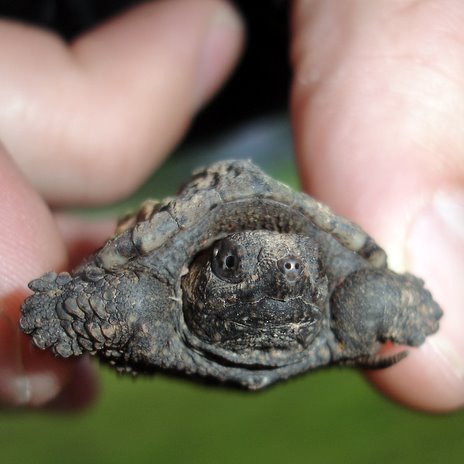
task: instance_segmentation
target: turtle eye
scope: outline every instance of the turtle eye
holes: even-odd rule
[[[224,238],[213,250],[211,266],[214,274],[221,279],[233,283],[239,283],[244,277],[241,258],[242,254],[239,246],[231,241]]]

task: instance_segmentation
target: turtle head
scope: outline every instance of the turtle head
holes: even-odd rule
[[[237,360],[237,355],[250,363],[268,365],[285,363],[286,359],[308,348],[320,330],[325,314],[327,291],[327,278],[321,273],[318,246],[310,237],[266,231],[247,231],[233,234],[217,242],[209,249],[198,255],[191,264],[189,272],[182,280],[184,317],[189,331],[203,342],[203,348],[216,354],[233,354],[231,359]]]

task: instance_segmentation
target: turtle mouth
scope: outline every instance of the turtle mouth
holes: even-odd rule
[[[320,330],[322,317],[321,310],[316,306],[299,297],[288,301],[282,301],[269,298],[263,298],[253,302],[241,302],[233,306],[227,306],[221,310],[204,308],[200,311],[187,311],[185,320],[190,332],[203,342],[207,351],[223,354],[227,352],[239,355],[248,362],[261,363],[268,366],[286,360],[291,356],[308,348]]]
[[[260,328],[271,330],[287,329],[291,323],[284,323],[280,324],[276,323],[270,323],[265,325]],[[236,328],[242,328],[255,329],[258,325],[246,322],[242,322],[231,320],[229,324],[235,325]],[[295,326],[301,327],[309,327],[317,322],[313,319],[311,320],[295,323]]]
[[[283,328],[294,325],[312,325],[320,316],[320,310],[313,304],[300,297],[284,300],[277,299],[270,297],[265,297],[253,302],[247,302],[230,307],[228,307],[220,314],[214,311],[224,324],[230,323],[245,327],[252,329],[263,329],[270,330],[278,328]]]

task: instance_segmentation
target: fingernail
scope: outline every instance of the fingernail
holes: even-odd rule
[[[44,361],[47,355],[37,349],[35,354],[29,354],[33,349],[30,345],[30,340],[20,333],[16,318],[4,310],[0,315],[0,404],[7,407],[19,407],[23,406],[32,407],[43,405],[56,396],[60,390],[63,380],[57,373],[45,368],[40,370],[40,366],[47,366],[48,360]],[[25,358],[25,353],[28,353],[28,362]]]
[[[18,331],[14,328],[11,320],[2,307],[0,310],[0,403],[3,406],[15,406],[27,404],[30,397],[30,385],[28,379],[21,374],[20,345]]]
[[[464,338],[462,332],[464,325],[464,312],[462,307],[464,300],[464,287],[462,279],[464,275],[464,191],[441,190],[436,192],[428,206],[424,208],[412,225],[406,245],[407,249],[406,256],[408,268],[414,273],[425,280],[425,284],[444,311],[444,315],[440,323],[440,328],[438,334],[430,338],[430,343],[434,350],[447,365],[448,371],[460,385],[464,397]]]
[[[22,406],[33,407],[40,406],[47,403],[57,395],[60,390],[59,385],[55,377],[46,373],[38,374],[33,375],[12,375],[9,377],[9,381],[11,397],[11,405],[16,406]]]
[[[199,108],[214,93],[229,70],[233,65],[238,55],[241,43],[241,38],[243,31],[242,23],[238,15],[233,8],[225,4],[221,4],[211,19],[206,33],[199,61],[198,80],[198,88],[196,98],[196,104]]]

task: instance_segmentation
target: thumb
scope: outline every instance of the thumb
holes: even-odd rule
[[[294,1],[293,18],[293,59],[295,74],[292,103],[296,147],[304,188],[329,205],[338,213],[347,216],[365,228],[388,251],[391,267],[398,271],[409,270],[423,279],[445,312],[438,334],[428,338],[423,346],[413,350],[407,359],[389,369],[368,374],[373,383],[395,400],[416,408],[428,410],[449,410],[464,404],[464,342],[460,333],[464,322],[464,288],[460,282],[464,269],[464,145],[461,122],[464,115],[464,90],[461,77],[464,42],[456,17],[464,19],[464,4],[458,1],[434,2],[402,2],[412,7],[399,10],[396,3],[387,1],[367,2],[354,0],[348,1]]]

